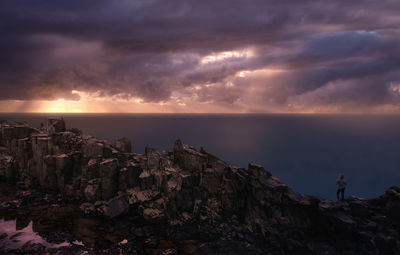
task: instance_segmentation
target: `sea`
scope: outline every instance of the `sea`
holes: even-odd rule
[[[340,173],[344,174],[347,185],[345,196],[356,196],[364,198],[373,198],[382,195],[389,186],[400,186],[400,115],[346,114],[189,114],[30,114],[0,113],[0,120],[6,120],[11,123],[15,121],[27,121],[31,126],[38,127],[50,117],[64,117],[68,128],[79,128],[84,132],[113,143],[116,138],[127,136],[132,142],[134,152],[143,153],[146,146],[167,150],[172,148],[175,140],[180,139],[185,143],[198,148],[202,147],[230,164],[246,168],[249,162],[260,164],[267,170],[284,182],[296,192],[312,195],[328,199],[336,199],[336,181]]]

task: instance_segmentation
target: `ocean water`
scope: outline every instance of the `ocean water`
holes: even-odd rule
[[[10,122],[24,120],[37,127],[49,117],[65,117],[67,128],[76,127],[91,135],[113,142],[115,138],[124,136],[132,140],[134,152],[143,153],[145,146],[166,149],[172,148],[175,140],[179,139],[198,148],[201,146],[230,164],[246,167],[249,161],[260,164],[291,187],[294,191],[330,199],[336,199],[336,178],[343,172],[348,184],[345,196],[353,195],[366,198],[376,197],[383,194],[388,187],[395,185],[400,186],[400,115],[277,115],[273,114],[247,115],[195,115],[169,114],[165,115],[149,114],[0,114],[0,118]]]

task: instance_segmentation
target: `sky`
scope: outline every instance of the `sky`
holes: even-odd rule
[[[160,113],[400,113],[400,5],[397,0],[313,0],[203,0],[199,1],[183,0],[87,0],[83,1],[59,0],[14,0],[1,2],[0,11],[0,112],[85,112]]]

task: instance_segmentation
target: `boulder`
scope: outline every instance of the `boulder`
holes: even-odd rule
[[[104,215],[110,218],[114,218],[125,214],[127,213],[129,209],[129,205],[123,197],[119,197],[117,198],[113,198],[107,201],[104,213]]]

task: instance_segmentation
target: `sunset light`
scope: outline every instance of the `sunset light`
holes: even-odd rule
[[[285,255],[344,255],[400,255],[400,0],[339,0],[329,1],[307,0],[278,1],[274,0],[206,0],[196,1],[174,0],[8,0],[0,4],[0,254],[59,254],[246,255],[278,254]]]
[[[81,110],[83,109],[77,108],[77,103],[79,106],[79,102],[71,101],[70,99],[69,101],[62,99],[61,99],[54,101],[50,101],[49,103],[45,103],[45,105],[43,105],[43,112],[50,113],[81,113],[85,111]]]

